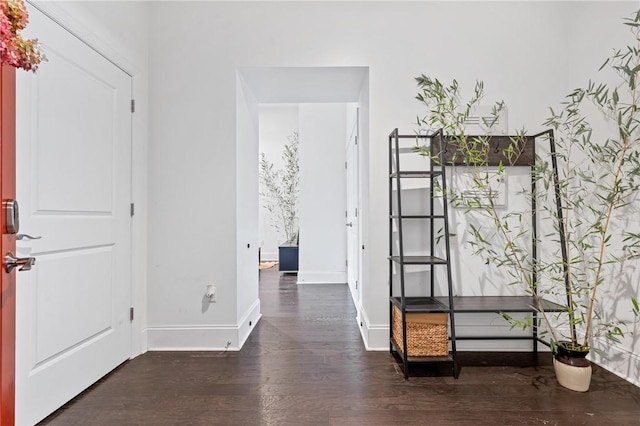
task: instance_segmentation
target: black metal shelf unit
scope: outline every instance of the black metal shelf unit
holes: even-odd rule
[[[455,313],[532,313],[534,323],[537,323],[536,300],[531,296],[454,296],[452,288],[447,202],[446,195],[446,168],[438,165],[455,166],[465,166],[462,155],[448,143],[441,130],[430,136],[399,135],[397,128],[389,135],[389,251],[390,325],[394,305],[402,312],[403,343],[396,345],[391,338],[390,351],[402,358],[405,376],[408,377],[409,364],[416,362],[436,362],[453,361],[453,374],[457,379],[456,340],[528,340],[532,342],[532,352],[537,353],[537,342],[550,346],[548,342],[541,338],[536,327],[532,328],[531,335],[492,336],[488,335],[457,336],[455,328]],[[407,354],[406,329],[406,314],[443,312],[448,314],[450,321],[450,335],[451,351],[448,357],[413,357]],[[402,215],[402,187],[401,182],[403,178],[427,178],[429,186],[429,214]],[[438,163],[430,162],[431,171],[400,171],[400,154],[415,152],[412,148],[400,147],[399,141],[403,139],[412,139],[428,143],[431,151],[439,153]],[[418,256],[409,256],[404,253],[403,224],[407,220],[425,220],[428,224],[430,243],[430,253]],[[430,265],[431,293],[427,296],[406,296],[405,291],[405,265]],[[550,142],[550,156],[555,157],[554,133],[550,130],[533,136],[524,137],[522,152],[513,166],[535,167],[535,144],[537,138],[546,135]],[[513,136],[490,136],[488,166],[510,164],[503,151],[512,140]],[[437,264],[446,267],[448,295],[434,295],[434,268]],[[434,224],[436,220],[443,220],[445,249],[444,256],[434,256],[435,245]],[[532,256],[537,259],[537,234],[536,199],[532,197]],[[434,214],[434,179],[441,179],[441,193],[438,197],[442,207],[442,214]],[[547,300],[541,300],[542,306],[546,312],[566,312],[566,307]],[[394,294],[393,277],[394,264],[399,268],[400,294]],[[397,251],[394,252],[394,222],[397,228]],[[532,178],[531,185],[532,194],[536,193],[536,181]],[[393,197],[396,190],[396,203],[394,212]],[[553,169],[557,175],[557,167],[554,162]],[[536,271],[531,278],[536,282]],[[564,242],[564,235],[559,238]]]
[[[441,130],[430,136],[400,135],[396,128],[389,136],[389,270],[390,303],[389,320],[392,325],[395,305],[401,317],[402,331],[402,342],[394,341],[393,328],[390,334],[390,351],[402,360],[404,375],[408,379],[410,363],[437,363],[444,362],[451,363],[453,376],[458,377],[455,330],[454,305],[452,286],[446,189],[446,168],[439,166],[433,161],[429,162],[430,170],[404,170],[401,166],[401,156],[405,154],[415,154],[412,148],[399,145],[402,139],[416,139],[432,143],[436,140],[442,149],[445,140]],[[416,313],[446,313],[450,324],[448,341],[450,348],[447,355],[427,356],[413,356],[409,354],[407,330],[407,315]],[[427,213],[403,215],[402,191],[404,179],[422,179],[424,189],[429,191]],[[416,255],[405,254],[404,222],[408,220],[424,222],[427,227],[424,234],[428,235],[427,252]],[[424,265],[429,267],[430,285],[430,293],[422,296],[410,296],[406,295],[405,270],[408,265]],[[444,303],[436,296],[436,275],[435,270],[438,266],[445,269],[447,294],[443,295]],[[443,230],[444,251],[437,254],[438,246],[435,235],[437,221]],[[399,294],[394,294],[394,267],[398,269]],[[437,197],[441,213],[435,213],[435,201]],[[442,190],[440,194],[435,193],[436,184]],[[394,238],[394,226],[397,230],[397,238]]]

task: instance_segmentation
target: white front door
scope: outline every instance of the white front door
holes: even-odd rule
[[[16,423],[20,425],[34,424],[61,406],[128,358],[131,352],[131,237],[130,233],[131,171],[131,77],[37,10],[31,9],[28,36],[40,38],[48,59],[35,74],[20,72],[17,84],[17,196],[21,209],[21,232],[42,238],[33,240],[23,239],[17,242],[18,256],[36,256],[36,264],[30,272],[19,272],[17,277],[16,340]]]
[[[359,306],[359,264],[359,169],[358,126],[358,108],[354,111],[355,115],[349,118],[348,124],[351,128],[346,150],[346,159],[347,163],[346,174],[347,202],[346,200],[347,210],[346,218],[347,224],[347,277],[348,283],[355,305]]]

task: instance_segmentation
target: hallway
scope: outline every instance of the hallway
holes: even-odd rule
[[[440,377],[413,377],[406,381],[389,352],[365,352],[354,318],[356,314],[346,285],[296,285],[294,276],[280,276],[276,268],[261,271],[260,295],[263,316],[241,352],[149,352],[126,363],[41,423],[48,425],[294,425],[498,425],[522,424],[570,425],[640,425],[640,389],[595,366],[591,390],[584,395],[563,389],[556,383],[548,354],[541,354],[538,367],[530,367],[533,361],[531,354],[460,354],[462,368],[458,381],[447,375]]]

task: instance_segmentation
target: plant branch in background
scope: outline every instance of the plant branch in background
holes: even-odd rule
[[[261,152],[259,175],[262,187],[260,194],[263,200],[263,206],[269,212],[272,225],[281,236],[285,238],[285,244],[295,245],[298,234],[298,204],[299,182],[299,158],[298,154],[299,140],[298,132],[294,132],[288,138],[288,143],[283,146],[282,159],[284,163],[283,169],[276,169],[273,163],[267,159],[265,154]]]

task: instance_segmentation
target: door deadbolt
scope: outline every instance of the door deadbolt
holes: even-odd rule
[[[3,200],[2,205],[5,217],[5,225],[3,231],[4,234],[17,234],[19,230],[19,209],[17,200],[13,199],[6,199],[8,200]]]

